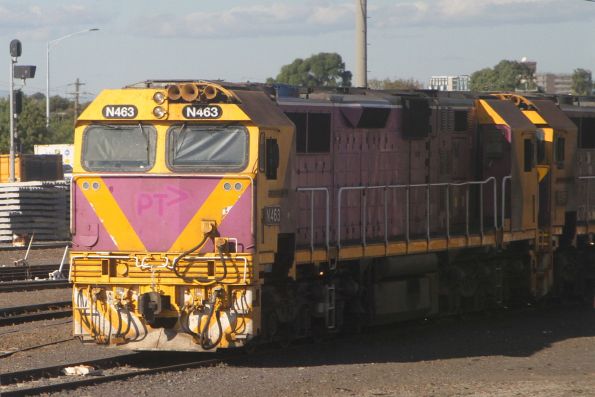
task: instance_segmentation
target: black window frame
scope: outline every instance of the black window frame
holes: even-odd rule
[[[296,128],[296,152],[299,154],[329,154],[332,150],[332,112],[320,112],[312,111],[308,112],[290,111],[286,111],[285,114],[294,124]],[[328,125],[322,125],[318,122],[314,130],[314,120],[325,118],[324,123],[328,123]],[[318,133],[317,139],[312,139],[312,135]],[[320,138],[321,130],[324,135],[324,141]]]
[[[244,170],[248,164],[250,153],[249,147],[250,143],[250,133],[247,127],[241,124],[219,124],[211,123],[207,124],[199,123],[176,123],[167,128],[165,142],[165,161],[166,165],[170,171],[182,173],[206,173],[239,172]],[[243,130],[245,138],[245,154],[241,165],[226,166],[218,165],[209,166],[199,165],[176,165],[172,163],[173,157],[173,135],[176,130],[184,127],[189,128],[203,127],[210,128],[239,128]]]
[[[468,121],[469,114],[469,110],[460,110],[458,109],[453,111],[453,132],[465,132],[469,130],[469,119]]]
[[[134,173],[147,173],[155,167],[156,161],[156,153],[158,136],[156,127],[153,125],[139,123],[131,124],[116,124],[99,123],[88,125],[83,132],[81,152],[81,165],[84,170],[90,172],[111,172]],[[125,130],[139,130],[141,129],[149,134],[149,150],[150,148],[148,163],[145,168],[137,167],[130,167],[122,166],[120,160],[120,165],[95,166],[87,164],[86,155],[89,142],[89,137],[92,131],[100,128],[108,131]]]
[[[523,150],[524,172],[530,172],[534,169],[535,165],[535,142],[530,138],[523,138]]]
[[[555,140],[554,145],[554,161],[556,164],[558,169],[562,169],[564,165],[565,159],[565,154],[566,138],[562,136],[558,136]]]
[[[578,132],[579,149],[595,149],[595,117],[588,116],[583,116],[572,120],[573,120],[577,126]]]

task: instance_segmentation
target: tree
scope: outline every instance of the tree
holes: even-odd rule
[[[382,80],[376,79],[370,79],[368,82],[368,87],[372,89],[385,90],[408,90],[423,89],[423,83],[412,78],[406,79],[397,79],[393,80],[386,78]]]
[[[45,144],[52,143],[52,138],[45,125],[45,107],[44,102],[32,99],[29,97],[25,99],[22,113],[19,116],[16,125],[18,140],[20,143],[22,153],[31,153],[35,144]]]
[[[572,93],[576,95],[591,95],[593,88],[592,75],[590,71],[580,68],[575,69],[572,75]]]
[[[267,83],[282,83],[299,86],[312,87],[346,87],[351,86],[351,81],[352,73],[345,69],[345,64],[339,54],[335,53],[319,53],[305,59],[298,58],[291,63],[282,67],[280,72],[275,79],[271,78],[267,79]]]
[[[45,96],[39,93],[23,97],[23,109],[17,120],[15,127],[17,138],[18,149],[23,153],[32,153],[35,144],[69,143],[73,143],[73,135],[74,131],[73,126],[73,104],[70,100],[56,96],[51,98],[52,109],[56,109],[52,114],[52,118],[49,130],[45,126]],[[0,98],[0,153],[5,154],[9,152],[10,145],[9,140],[10,131],[9,122],[9,100],[6,98]]]
[[[470,87],[472,91],[513,91],[520,88],[525,90],[534,89],[535,85],[533,76],[533,72],[526,64],[509,60],[502,60],[492,68],[485,68],[475,72],[471,75],[470,82]]]

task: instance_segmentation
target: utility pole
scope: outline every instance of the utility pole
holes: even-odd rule
[[[85,83],[81,83],[78,77],[75,82],[75,83],[69,85],[74,85],[76,90],[72,93],[71,93],[74,97],[74,124],[76,124],[76,121],[78,117],[80,102],[79,104],[80,96],[80,87],[84,85],[85,85]]]
[[[367,0],[356,0],[355,10],[356,9],[355,15],[356,19],[356,62],[355,85],[357,87],[367,88],[368,83],[367,82]]]
[[[52,48],[60,42],[73,36],[90,32],[98,31],[98,28],[91,28],[71,33],[53,40],[47,42],[46,49],[46,128],[49,128],[50,124],[50,49]]]

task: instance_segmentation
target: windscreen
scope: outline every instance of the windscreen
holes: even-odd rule
[[[91,171],[118,171],[141,172],[146,171],[153,167],[155,160],[156,131],[153,126],[139,125],[94,125],[87,128],[84,133],[82,155],[82,164],[85,169]]]
[[[172,127],[168,132],[168,164],[172,169],[180,171],[205,171],[209,172],[220,171],[240,171],[246,166],[248,154],[248,131],[244,126],[212,125],[185,125]]]

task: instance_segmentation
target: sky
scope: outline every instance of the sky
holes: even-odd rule
[[[155,1],[151,0],[0,0],[0,49],[4,45],[5,76],[0,75],[0,92],[8,89],[9,42],[17,37],[22,43],[23,51],[18,63],[37,65],[36,77],[26,82],[25,92],[45,92],[47,43],[69,34],[93,28],[100,31],[82,33],[53,43],[50,52],[50,71],[51,95],[66,96],[74,90],[73,84],[78,77],[83,84],[81,91],[93,96],[105,88],[117,88],[148,79],[221,79],[233,82],[261,82],[278,74],[281,66],[320,52],[337,52],[342,56],[348,70],[355,72],[355,0],[220,0],[216,1],[196,0]],[[519,60],[524,57],[537,62],[537,72],[571,73],[575,68],[595,69],[595,2],[580,0],[368,0],[368,78],[412,78],[426,84],[432,75],[470,74],[485,67],[492,67],[503,59]]]

